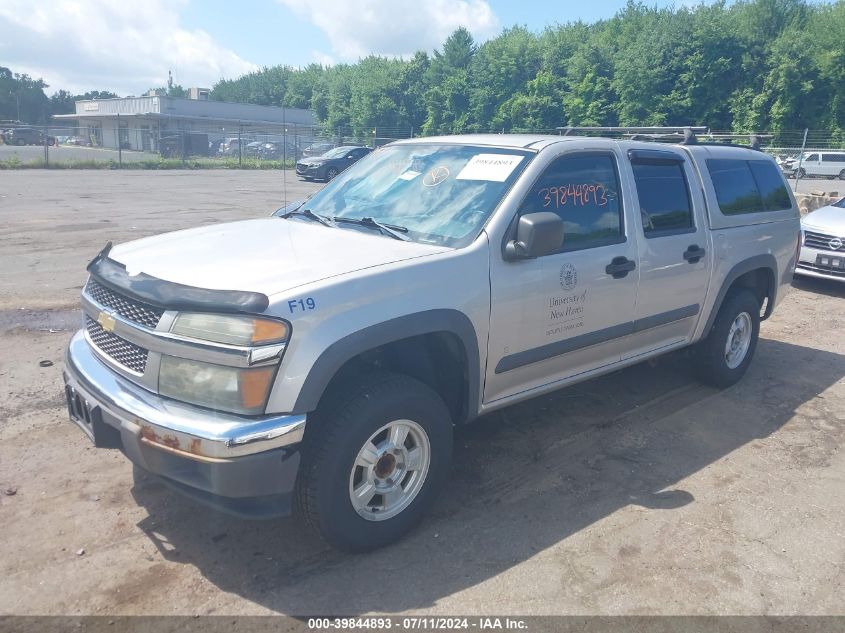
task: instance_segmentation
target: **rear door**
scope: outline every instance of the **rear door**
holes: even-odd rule
[[[630,216],[620,183],[619,153],[608,150],[573,150],[554,156],[528,191],[518,210],[513,226],[520,215],[539,211],[554,212],[563,219],[565,232],[563,247],[559,252],[535,259],[508,261],[503,258],[501,244],[491,246],[491,315],[484,403],[488,404],[519,393],[543,388],[595,369],[619,362],[621,357],[621,341],[629,332],[634,309],[638,278],[636,244],[629,236]]]
[[[637,207],[636,229],[640,270],[638,294],[634,313],[633,332],[626,340],[622,358],[629,358],[685,343],[692,339],[709,282],[712,255],[703,213],[696,215],[693,209],[704,209],[702,188],[690,185],[697,182],[692,165],[680,151],[673,149],[631,149],[628,156],[635,184],[634,190]]]

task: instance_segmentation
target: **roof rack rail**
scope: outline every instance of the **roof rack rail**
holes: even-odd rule
[[[733,140],[741,140],[748,139],[751,149],[761,151],[762,140],[774,138],[774,135],[770,134],[765,134],[753,133],[749,134],[721,133],[715,134],[708,134],[706,138],[716,140],[721,140],[729,142]]]
[[[703,126],[679,126],[675,127],[667,126],[610,126],[606,127],[590,126],[562,126],[556,128],[560,135],[566,136],[581,132],[592,132],[596,133],[632,135],[633,139],[637,140],[682,137],[681,144],[693,144],[697,143],[696,134],[708,134],[710,128]]]

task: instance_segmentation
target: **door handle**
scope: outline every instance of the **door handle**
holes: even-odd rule
[[[606,273],[610,275],[615,279],[624,278],[628,273],[636,268],[635,262],[626,258],[625,256],[619,256],[614,258],[606,267]]]
[[[695,244],[689,246],[687,250],[683,254],[683,258],[690,263],[693,264],[697,263],[701,258],[703,258],[706,252],[705,249],[699,247]]]

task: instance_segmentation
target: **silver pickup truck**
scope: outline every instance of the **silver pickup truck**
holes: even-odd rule
[[[703,381],[725,388],[741,378],[754,355],[761,320],[770,315],[790,285],[800,244],[798,208],[773,159],[753,149],[722,145],[676,144],[566,136],[480,135],[417,139],[393,143],[364,158],[304,203],[290,205],[268,218],[191,229],[106,248],[90,264],[82,296],[84,327],[69,343],[64,374],[70,416],[97,446],[120,449],[130,460],[178,490],[218,508],[249,517],[280,516],[296,510],[333,546],[359,552],[395,541],[423,517],[449,473],[454,427],[494,410],[690,345]]]

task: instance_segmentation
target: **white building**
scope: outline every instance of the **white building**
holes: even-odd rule
[[[76,113],[53,116],[55,120],[74,122],[80,134],[95,145],[100,147],[117,148],[119,142],[122,148],[157,152],[163,139],[182,131],[208,134],[211,141],[243,134],[269,133],[308,136],[317,122],[313,110],[213,101],[208,99],[209,89],[191,88],[189,92],[191,98],[179,98],[152,94],[148,96],[76,101]]]

